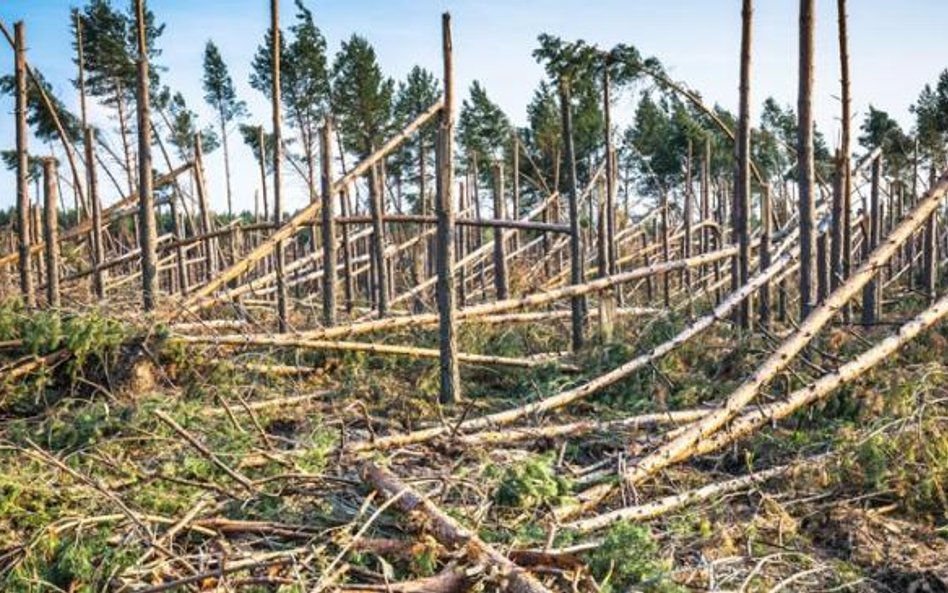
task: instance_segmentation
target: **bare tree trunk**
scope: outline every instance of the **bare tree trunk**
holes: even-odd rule
[[[570,244],[571,284],[578,285],[584,283],[583,259],[581,244],[578,203],[578,190],[573,133],[570,81],[561,78],[559,82],[559,89],[564,148],[568,177],[567,182],[568,202],[570,221]],[[572,298],[572,347],[574,351],[582,348],[585,310],[585,299],[581,296]]]
[[[814,174],[814,158],[812,97],[814,80],[814,0],[800,0],[799,33],[799,85],[798,108],[798,133],[797,144],[798,166],[800,245],[800,296],[801,318],[805,318],[813,308],[816,295],[815,256],[816,246]]]
[[[279,0],[271,0],[272,76],[271,98],[272,102],[273,150],[273,182],[274,204],[274,222],[277,228],[282,226],[283,209],[282,190],[282,140],[281,81],[280,73],[281,55],[279,16]],[[285,245],[282,239],[275,244],[275,258],[278,316],[278,326],[281,333],[287,331],[288,323],[287,290],[284,271],[285,261]]]
[[[46,287],[47,297],[47,305],[53,308],[61,307],[60,286],[60,251],[58,227],[58,201],[57,178],[57,164],[55,158],[49,157],[43,160],[44,194],[44,214],[43,223],[47,277]]]
[[[848,278],[851,272],[852,238],[851,228],[852,192],[851,147],[851,100],[846,5],[846,0],[837,0],[839,49],[841,78],[841,104],[842,108],[841,119],[841,144],[840,148],[841,156],[842,188],[842,215],[841,219],[842,231],[841,262],[841,274],[843,278]]]
[[[512,135],[512,217],[515,220],[519,220],[521,215],[520,194],[520,143],[515,131]],[[513,250],[516,251],[520,248],[520,232],[515,232],[513,238]]]
[[[36,303],[33,279],[31,272],[30,204],[28,174],[29,170],[28,157],[28,139],[29,133],[27,125],[27,90],[25,48],[25,25],[21,20],[14,24],[15,33],[16,135],[17,165],[16,169],[17,187],[18,242],[20,289],[27,307],[34,307]]]
[[[332,180],[331,128],[328,119],[321,129],[320,140],[322,206],[322,221],[323,267],[324,271],[323,284],[323,322],[325,326],[330,327],[336,324],[336,291],[337,277],[336,264],[337,260],[333,205]]]
[[[105,261],[105,254],[102,224],[101,202],[99,198],[97,178],[94,154],[93,133],[91,127],[85,127],[84,132],[85,155],[87,170],[87,184],[91,206],[92,218],[92,231],[91,235],[92,243],[93,286],[95,296],[100,300],[105,297],[105,273],[101,268]]]
[[[616,228],[616,218],[615,207],[616,191],[615,182],[616,176],[615,157],[611,131],[611,93],[610,62],[607,58],[603,73],[603,97],[604,131],[606,163],[605,173],[606,179],[606,195],[605,204],[606,230],[605,237],[607,246],[606,253],[607,268],[606,273],[610,275],[616,273],[616,266],[617,256],[615,240]]]
[[[843,278],[844,225],[844,217],[845,199],[843,195],[844,177],[842,151],[837,150],[834,161],[835,167],[833,186],[830,234],[831,232],[830,251],[830,290],[836,290]]]
[[[138,52],[138,140],[139,214],[143,299],[144,310],[151,311],[157,306],[157,231],[154,201],[152,171],[149,74],[144,13],[144,0],[136,0]]]
[[[930,302],[934,302],[936,296],[936,290],[938,274],[937,239],[937,211],[931,214],[926,221],[924,230],[923,263],[923,288]],[[930,187],[934,187],[936,181],[935,174],[935,169],[933,164],[930,171]]]
[[[179,244],[176,248],[176,259],[178,282],[179,289],[182,295],[187,296],[189,289],[189,284],[187,254],[183,245]],[[181,214],[179,211],[178,201],[182,199],[177,185],[174,185],[170,201],[170,206],[173,228],[173,233],[176,241],[181,241],[184,237],[184,227]]]
[[[881,171],[881,157],[877,157],[873,160],[871,179],[869,223],[869,234],[865,237],[867,254],[878,247],[881,237],[880,183]],[[871,325],[878,320],[880,284],[879,277],[877,273],[864,287],[863,292],[861,321],[865,325]]]
[[[465,306],[467,302],[466,284],[467,278],[467,266],[463,263],[458,266],[457,275],[457,301],[461,307]],[[455,233],[456,258],[463,260],[468,251],[468,233],[462,226],[455,229]],[[470,183],[466,186],[463,181],[459,185],[459,207],[462,213],[467,211],[469,204],[469,193]]]
[[[681,253],[683,258],[689,258],[692,254],[693,236],[692,226],[693,218],[693,202],[694,202],[692,173],[693,167],[693,144],[689,138],[687,149],[687,155],[686,164],[683,215],[684,233]],[[690,295],[692,288],[692,274],[690,268],[683,271],[683,288],[686,295]],[[689,316],[692,312],[691,301],[689,298]]]
[[[664,262],[670,261],[670,249],[668,212],[669,208],[668,191],[663,189],[661,208],[662,257]],[[668,273],[664,273],[662,277],[663,279],[663,300],[665,308],[670,308],[670,294],[671,290],[670,283],[670,277]]]
[[[734,215],[739,252],[738,261],[738,286],[742,286],[748,281],[750,265],[750,204],[751,200],[750,173],[750,146],[751,142],[750,119],[750,79],[753,7],[752,0],[743,0],[742,17],[742,33],[740,67],[740,101],[737,140],[737,169],[735,182]],[[752,323],[750,301],[742,303],[739,313],[740,324],[743,329],[750,330]]]
[[[440,401],[444,404],[455,404],[461,400],[461,389],[458,364],[458,355],[455,292],[453,272],[454,258],[454,206],[453,197],[454,173],[453,169],[454,153],[453,139],[454,129],[453,111],[454,103],[453,49],[450,13],[444,13],[442,18],[443,72],[444,103],[441,112],[437,157],[437,196],[436,213],[438,218],[437,235],[437,270],[438,276],[436,286],[439,317],[440,379]]]
[[[381,176],[377,166],[373,166],[369,173],[369,207],[372,220],[373,234],[371,239],[372,259],[374,263],[375,277],[375,299],[378,310],[379,317],[384,317],[388,312],[389,293],[387,268],[385,254],[385,228],[383,223],[384,211],[384,189],[381,184]]]
[[[761,225],[760,248],[760,269],[767,269],[771,264],[771,237],[773,220],[772,215],[771,189],[769,183],[763,187],[761,195],[761,206],[760,215]],[[767,282],[761,288],[759,295],[759,313],[761,326],[769,327],[771,320],[771,283]]]
[[[345,305],[347,313],[351,314],[353,310],[354,286],[351,258],[352,246],[350,245],[349,232],[347,225],[342,225],[343,270],[343,276],[345,300]],[[340,210],[344,217],[349,213],[348,195],[346,190],[339,191]]]
[[[222,113],[220,118],[221,138],[221,145],[223,152],[225,171],[225,177],[227,201],[228,215],[233,218],[232,195],[232,191],[229,153],[228,138],[226,126],[226,122]]]
[[[205,282],[209,282],[218,272],[216,240],[209,234],[214,230],[206,190],[203,162],[203,150],[201,134],[197,133],[194,137],[194,173],[201,227],[201,233],[205,235],[204,244],[205,270]]]
[[[499,300],[507,299],[509,295],[507,265],[503,234],[503,229],[494,227],[493,232],[494,254],[494,271],[495,289]],[[503,165],[499,162],[494,165],[494,185],[493,190],[494,196],[494,219],[501,220],[505,218],[504,205],[504,180]]]
[[[260,174],[263,206],[263,213],[264,219],[269,220],[269,206],[265,166],[266,158],[265,135],[263,125],[258,127],[258,154]]]

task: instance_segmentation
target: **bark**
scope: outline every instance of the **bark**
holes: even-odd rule
[[[772,257],[771,253],[772,213],[771,188],[769,183],[763,187],[761,195],[760,265],[763,270],[770,266]],[[772,315],[771,310],[771,286],[768,282],[761,289],[759,295],[759,308],[760,322],[765,328],[769,327]]]
[[[816,227],[814,173],[814,143],[813,138],[814,126],[812,104],[814,77],[814,0],[800,0],[799,29],[799,62],[798,129],[797,147],[798,167],[800,246],[800,295],[801,319],[807,317],[813,308],[816,295],[815,255],[816,247]]]
[[[559,85],[561,120],[563,132],[564,152],[567,169],[567,184],[570,225],[570,256],[571,284],[580,285],[584,281],[583,262],[579,222],[578,191],[573,134],[571,93],[569,80],[561,79]],[[583,347],[583,339],[585,300],[581,297],[577,296],[572,299],[572,349],[576,351]]]
[[[865,248],[869,253],[878,246],[881,238],[880,182],[881,170],[881,157],[876,157],[872,163],[872,171],[870,195],[870,209],[868,221],[869,225],[869,233],[865,240]],[[878,318],[880,285],[878,276],[874,276],[863,289],[862,302],[862,311],[861,320],[864,325],[873,325]]]
[[[851,205],[852,189],[851,152],[851,100],[846,5],[846,0],[837,0],[838,18],[838,33],[841,79],[841,137],[840,144],[842,175],[842,235],[841,260],[842,278],[848,278],[851,272],[852,237],[851,232]]]
[[[152,311],[157,305],[158,281],[157,242],[157,230],[154,200],[152,170],[150,109],[149,68],[145,35],[144,8],[144,0],[136,0],[138,53],[138,86],[137,90],[138,118],[139,217],[142,279],[143,305],[146,311]]]
[[[96,168],[94,156],[93,133],[91,127],[85,127],[84,132],[84,140],[87,169],[87,183],[92,215],[91,219],[92,229],[91,235],[92,239],[92,263],[94,272],[93,281],[94,294],[100,300],[105,297],[105,274],[101,267],[105,260],[104,239],[103,235],[101,203],[99,197]]]
[[[279,228],[283,223],[282,168],[283,153],[282,140],[281,84],[280,68],[281,56],[279,17],[279,0],[271,0],[272,64],[271,108],[274,146],[273,151],[273,189],[274,201],[273,210],[274,222]],[[285,248],[284,239],[290,237],[281,237],[278,230],[271,239],[274,252],[277,288],[277,310],[279,331],[286,332],[288,325],[287,291],[284,271],[285,261]],[[216,278],[219,285],[234,278],[236,274],[228,278],[226,272]],[[310,206],[314,214],[318,204],[310,202]],[[213,286],[215,281],[206,284],[204,289],[209,294],[208,287]],[[229,267],[231,271],[239,267],[239,263]],[[244,264],[248,261],[245,257]],[[271,246],[269,241],[266,245]]]
[[[18,256],[18,263],[21,293],[27,306],[32,307],[37,305],[31,268],[30,205],[28,174],[28,141],[29,133],[26,120],[27,114],[26,64],[25,55],[25,24],[22,21],[15,23],[15,74],[16,94],[15,99],[17,167],[16,166],[17,184]]]
[[[439,326],[439,365],[440,385],[439,400],[444,404],[455,404],[461,400],[461,388],[458,364],[458,355],[454,267],[455,251],[454,198],[452,194],[454,187],[454,89],[453,46],[450,13],[444,13],[442,19],[443,82],[444,95],[440,115],[437,159],[437,172],[436,189],[437,193],[436,214],[438,218],[436,254],[437,281],[436,285]]]
[[[336,319],[336,289],[337,281],[336,264],[337,260],[333,202],[335,195],[332,190],[331,128],[328,120],[321,129],[320,136],[320,152],[322,207],[323,268],[325,272],[323,280],[323,324],[328,327],[335,325]],[[345,249],[349,247],[344,244]]]
[[[495,287],[497,299],[507,299],[509,295],[508,285],[507,262],[505,251],[504,233],[496,227],[493,233],[494,257],[494,273]],[[494,168],[493,175],[494,179],[493,196],[494,218],[500,220],[505,219],[504,204],[504,177],[502,164],[497,163]]]
[[[55,159],[50,157],[43,160],[44,193],[44,207],[43,228],[44,234],[47,277],[46,290],[48,307],[57,308],[61,307],[60,285],[60,249],[58,225],[58,211],[57,166]]]
[[[742,31],[740,69],[740,99],[737,141],[737,169],[734,200],[734,218],[737,224],[735,230],[739,247],[738,266],[738,285],[743,286],[749,277],[750,261],[750,204],[751,200],[750,173],[750,147],[751,141],[750,118],[750,80],[753,6],[751,0],[743,0],[742,17]],[[751,309],[749,301],[741,305],[739,316],[741,327],[746,330],[751,329]]]
[[[384,211],[384,195],[379,169],[377,165],[371,168],[369,175],[369,207],[373,231],[371,239],[371,245],[375,274],[374,280],[375,294],[375,301],[377,305],[379,318],[387,315],[389,306],[389,276],[387,272],[385,253],[386,235],[383,223]]]

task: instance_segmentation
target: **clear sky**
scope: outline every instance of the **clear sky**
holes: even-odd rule
[[[376,48],[384,72],[399,80],[416,63],[440,73],[440,13],[448,9],[453,15],[456,73],[462,99],[471,81],[479,79],[516,124],[524,123],[526,105],[544,73],[531,57],[538,33],[547,32],[569,39],[581,38],[606,48],[620,42],[635,45],[643,54],[657,56],[677,79],[700,91],[708,102],[718,102],[736,112],[740,31],[740,0],[304,0],[313,11],[333,56],[342,40],[355,32],[367,37]],[[849,0],[853,109],[858,123],[869,103],[888,111],[906,127],[912,126],[908,109],[922,87],[948,65],[948,0]],[[269,0],[150,0],[150,6],[167,28],[160,41],[164,81],[181,92],[206,123],[213,123],[200,86],[203,48],[208,38],[216,41],[252,114],[248,122],[268,122],[268,104],[248,83],[249,64],[269,22]],[[769,94],[785,104],[796,104],[797,2],[793,0],[757,0],[754,18],[752,101],[756,109]],[[76,94],[68,80],[74,77],[68,11],[81,0],[0,0],[0,18],[9,25],[22,18],[27,24],[28,60],[51,80],[58,96],[78,112]],[[831,145],[838,141],[839,69],[836,34],[836,1],[817,0],[816,116]],[[233,138],[235,207],[251,209],[256,181],[253,157],[238,138]],[[219,150],[206,158],[213,207],[225,209],[222,156]],[[14,146],[13,99],[0,97],[0,149]],[[291,209],[304,203],[303,188],[291,168],[286,171]],[[14,203],[13,176],[5,170],[0,175],[0,207]],[[627,99],[616,108],[619,124],[630,119],[633,107]],[[13,71],[13,54],[4,42],[0,62],[4,71]],[[291,22],[295,11],[291,0],[281,1],[283,26]],[[93,125],[106,126],[103,111],[93,112]]]

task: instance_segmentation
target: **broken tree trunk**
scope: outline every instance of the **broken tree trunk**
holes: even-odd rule
[[[142,284],[143,307],[147,311],[153,310],[157,304],[158,285],[157,278],[157,228],[155,212],[151,148],[152,140],[150,112],[149,68],[147,51],[144,0],[135,0],[138,53],[138,71],[137,90],[138,122],[139,214]]]
[[[323,265],[325,272],[323,280],[323,324],[327,327],[335,326],[336,316],[336,293],[337,277],[336,264],[337,260],[333,202],[335,195],[332,190],[332,173],[331,128],[328,120],[320,130],[320,151],[322,206],[322,223]],[[343,246],[348,250],[348,244]]]
[[[450,13],[444,13],[442,19],[443,78],[444,97],[440,117],[437,154],[436,203],[436,215],[438,219],[436,238],[436,264],[437,278],[436,285],[439,327],[439,368],[440,382],[439,401],[444,404],[455,404],[461,399],[461,389],[458,362],[455,283],[454,274],[455,237],[453,188],[454,184],[454,138],[454,87],[453,48]]]
[[[697,320],[670,340],[612,370],[584,384],[536,402],[510,410],[496,413],[462,423],[454,427],[438,426],[403,435],[395,435],[378,439],[372,442],[355,443],[350,447],[354,451],[381,449],[427,441],[453,430],[459,434],[511,423],[519,419],[561,407],[597,392],[641,369],[668,353],[676,349],[710,327],[717,321],[730,314],[746,295],[758,289],[762,283],[770,279],[783,269],[791,260],[791,255],[784,255],[769,269],[764,271],[720,304],[709,314]]]
[[[894,229],[890,235],[837,290],[830,294],[824,303],[817,307],[762,365],[713,412],[677,437],[641,459],[624,476],[627,483],[634,485],[655,472],[691,455],[699,443],[719,429],[732,417],[752,401],[762,386],[788,366],[795,356],[815,338],[817,333],[841,311],[843,306],[865,286],[904,241],[908,239],[938,207],[942,197],[948,189],[948,172],[946,172],[909,215]]]
[[[509,295],[508,288],[507,262],[505,250],[504,232],[496,228],[493,232],[494,258],[494,273],[495,287],[497,299],[507,299]],[[497,162],[493,170],[493,198],[494,218],[498,220],[505,218],[504,207],[504,176],[502,163]]]
[[[561,77],[559,84],[561,119],[563,132],[564,154],[566,161],[568,201],[570,224],[570,280],[573,285],[579,285],[584,281],[583,258],[581,244],[578,201],[579,197],[573,137],[572,109],[570,81]],[[576,295],[572,300],[572,350],[582,349],[583,341],[585,298]]]
[[[282,165],[283,148],[282,143],[281,80],[281,35],[279,25],[279,0],[271,0],[271,61],[272,69],[271,102],[273,134],[273,209],[274,224],[278,227],[283,224]],[[278,232],[273,235],[277,238],[273,243],[276,275],[278,327],[281,332],[286,332],[288,324],[288,315],[287,292],[284,269],[285,263],[285,249],[284,238]],[[319,202],[310,202],[310,208],[315,212]],[[233,270],[240,264],[234,264],[228,269]],[[226,274],[217,277],[219,282]],[[205,288],[214,284],[212,280]]]
[[[801,319],[806,318],[814,306],[816,295],[816,272],[815,268],[816,234],[815,192],[814,181],[815,170],[814,151],[814,125],[812,103],[814,76],[814,0],[800,0],[799,25],[799,71],[798,104],[797,160],[799,196],[800,256],[800,280],[799,287],[800,297]]]
[[[738,265],[736,272],[739,286],[745,284],[749,276],[750,264],[750,209],[751,197],[750,154],[751,137],[750,122],[750,79],[751,57],[752,17],[753,9],[752,0],[743,0],[742,11],[742,28],[740,70],[740,95],[739,118],[737,136],[737,169],[735,181],[734,206],[734,218],[736,225],[737,242],[739,246]],[[741,327],[747,331],[751,328],[751,309],[750,302],[746,302],[741,305],[739,315]]]
[[[95,296],[100,300],[105,297],[105,279],[104,272],[100,269],[105,260],[105,253],[102,220],[102,210],[99,195],[96,168],[94,157],[93,133],[91,127],[85,127],[84,132],[84,137],[87,177],[87,184],[92,214],[92,231],[91,235],[93,244],[92,255],[93,275],[93,287]]]
[[[48,307],[57,308],[61,307],[60,284],[60,245],[58,235],[58,201],[57,174],[57,163],[53,157],[43,159],[44,197],[44,207],[43,228],[44,234],[47,278],[46,289]]]
[[[428,529],[436,540],[449,548],[462,550],[473,563],[488,565],[495,569],[500,580],[500,588],[511,593],[550,593],[548,589],[527,571],[516,565],[508,558],[487,544],[473,531],[464,526],[410,486],[406,484],[390,471],[367,462],[359,469],[363,479],[387,498],[394,499],[394,506]]]
[[[36,305],[33,277],[31,271],[31,256],[30,214],[28,150],[27,103],[25,45],[25,25],[21,20],[14,24],[15,40],[15,76],[16,90],[15,94],[16,138],[16,154],[18,243],[20,291],[28,308]]]

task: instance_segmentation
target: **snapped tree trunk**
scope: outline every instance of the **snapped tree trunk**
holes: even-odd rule
[[[46,289],[48,307],[57,308],[61,307],[60,286],[60,250],[58,226],[58,199],[57,176],[57,164],[54,158],[50,157],[43,160],[44,193],[44,212],[43,223],[47,277]]]
[[[573,133],[570,81],[562,77],[559,82],[559,87],[561,118],[563,133],[564,155],[566,160],[568,203],[570,222],[570,259],[571,283],[575,285],[582,284],[584,279],[583,262],[579,222],[578,191]],[[580,296],[572,298],[572,347],[574,351],[582,348],[585,310],[585,299]]]
[[[139,216],[143,301],[144,309],[149,312],[156,307],[158,287],[157,280],[157,230],[154,201],[152,171],[150,108],[149,73],[146,38],[144,8],[144,0],[136,0],[138,52],[138,146]]]
[[[21,21],[14,24],[15,36],[15,75],[16,95],[15,99],[17,164],[16,168],[17,184],[17,220],[20,290],[27,307],[34,307],[36,303],[33,279],[31,271],[31,246],[30,223],[31,208],[29,194],[28,136],[27,117],[27,88],[25,50],[25,24]]]
[[[272,75],[271,98],[273,137],[273,166],[274,222],[277,227],[282,226],[282,212],[283,208],[282,191],[282,123],[281,100],[281,53],[279,19],[279,0],[271,0]],[[285,263],[285,246],[282,238],[278,238],[274,249],[277,292],[278,326],[281,332],[285,332],[288,327],[287,289],[284,271]]]
[[[507,265],[503,233],[502,228],[494,227],[493,232],[494,260],[494,276],[497,299],[505,299],[509,297]],[[493,174],[493,197],[494,219],[501,220],[505,218],[504,205],[504,176],[502,163],[497,162],[494,167]]]
[[[800,0],[799,27],[799,76],[798,99],[798,131],[797,144],[798,166],[800,246],[800,303],[801,319],[806,317],[813,308],[816,295],[815,253],[816,249],[814,166],[814,143],[813,139],[814,127],[812,104],[814,77],[814,0]]]

